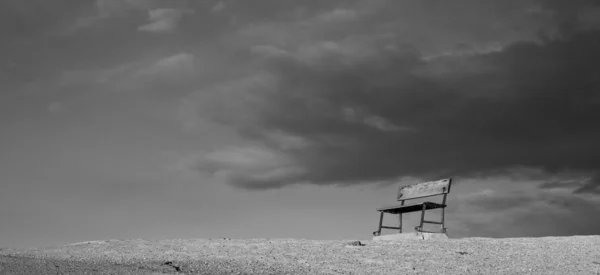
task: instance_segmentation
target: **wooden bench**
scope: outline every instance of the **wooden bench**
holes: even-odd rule
[[[372,234],[375,236],[380,236],[382,228],[387,229],[395,229],[402,233],[402,214],[407,213],[421,211],[421,216],[420,225],[415,227],[415,231],[422,232],[438,233],[439,232],[423,231],[423,223],[439,224],[441,229],[441,233],[446,233],[446,229],[444,226],[445,211],[446,203],[446,197],[450,190],[452,179],[442,179],[442,180],[419,183],[406,186],[400,187],[397,194],[397,200],[401,202],[401,206],[383,207],[376,210],[380,212],[379,229]],[[384,213],[399,215],[399,227],[383,226],[383,221]],[[441,221],[429,221],[424,219],[426,210],[438,209],[442,208]],[[405,205],[405,201],[415,199],[443,195],[442,203],[431,202],[429,201]]]

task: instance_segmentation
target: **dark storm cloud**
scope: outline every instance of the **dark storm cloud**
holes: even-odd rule
[[[259,144],[250,151],[238,148],[220,155],[219,150],[193,167],[202,170],[225,175],[231,184],[250,189],[273,188],[301,182],[320,184],[351,184],[392,181],[399,178],[474,177],[506,173],[514,167],[534,168],[550,174],[571,171],[587,175],[597,172],[600,166],[600,128],[596,127],[600,114],[597,110],[600,105],[600,72],[596,60],[600,60],[600,33],[581,12],[595,6],[588,1],[574,2],[566,9],[561,2],[519,1],[495,2],[486,6],[479,1],[439,2],[424,4],[407,1],[375,1],[371,7],[359,1],[325,13],[320,12],[287,22],[283,25],[267,24],[245,26],[233,41],[242,42],[236,52],[238,57],[260,56],[256,61],[245,64],[257,77],[232,81],[207,92],[219,100],[201,100],[211,119],[236,127],[241,136]],[[299,146],[281,146],[290,140],[274,140],[272,134],[301,141]],[[578,192],[591,192],[594,188],[586,187]]]
[[[538,187],[542,189],[569,189],[577,185],[578,184],[571,181],[564,182],[562,181],[549,181],[541,184]]]
[[[469,207],[476,207],[484,209],[487,212],[496,212],[514,209],[517,208],[527,208],[533,202],[532,198],[528,195],[521,191],[515,191],[511,192],[507,192],[502,194],[496,194],[492,196],[482,196],[480,199],[468,201]]]
[[[572,190],[578,183],[572,180],[570,186],[565,190],[566,181],[561,184],[550,184],[545,186],[560,186],[560,189],[550,188],[526,191],[500,192],[489,191],[462,195],[456,201],[451,198],[448,210],[450,225],[453,236],[517,237],[567,236],[572,235],[595,235],[600,229],[600,222],[597,218],[600,202],[597,196],[589,196],[589,194],[573,194]]]
[[[584,182],[581,186],[573,191],[574,194],[580,194],[587,193],[600,194],[600,178],[598,173],[595,174],[595,175],[588,180]]]
[[[600,60],[600,32],[579,33],[568,40],[548,41],[544,44],[520,43],[512,45],[499,52],[447,60],[421,61],[414,53],[395,54],[383,51],[376,58],[350,66],[343,65],[334,56],[318,65],[308,65],[288,60],[271,62],[272,70],[277,72],[280,92],[269,98],[269,105],[258,111],[259,122],[244,133],[257,139],[264,130],[278,130],[310,140],[313,145],[305,149],[284,152],[309,172],[294,180],[306,180],[322,184],[341,181],[349,183],[368,180],[383,180],[401,176],[471,176],[481,173],[489,173],[517,166],[541,168],[548,172],[557,172],[567,169],[595,171],[600,167],[600,130],[596,125],[600,117],[599,72],[596,60]],[[388,123],[413,131],[385,131],[365,124],[350,121],[340,114],[345,107],[363,111],[385,119]],[[339,142],[325,142],[325,138],[338,138]],[[435,71],[445,66],[451,69]]]
[[[510,222],[503,225],[504,228],[513,228],[511,233],[504,235],[511,237],[532,236],[530,237],[553,236],[588,235],[596,235],[600,229],[600,223],[597,218],[600,212],[598,211],[600,204],[597,200],[593,200],[579,196],[575,196],[568,194],[548,194],[542,193],[538,199],[546,207],[532,207],[530,212],[522,212],[512,217]]]
[[[597,172],[590,177],[583,179],[578,180],[558,181],[550,181],[543,183],[538,186],[541,189],[567,189],[572,190],[572,194],[583,194],[585,193],[600,194],[600,180]]]

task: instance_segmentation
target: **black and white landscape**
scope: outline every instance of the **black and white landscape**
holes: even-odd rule
[[[178,249],[216,253],[238,241],[250,248],[255,239],[293,239],[292,253],[328,249],[342,254],[323,256],[343,272],[377,272],[362,265],[394,267],[409,274],[412,267],[428,274],[442,269],[449,274],[478,274],[461,268],[469,265],[494,274],[531,274],[525,269],[506,269],[512,258],[524,267],[529,260],[540,274],[553,274],[549,267],[567,268],[564,274],[594,274],[595,243],[600,232],[600,65],[600,2],[591,0],[429,0],[0,0],[0,241],[2,265],[37,265],[38,261],[7,257],[6,251],[27,251],[31,248],[62,247],[54,254],[42,249],[37,252],[58,257],[114,245],[143,245],[134,241],[95,243],[64,248],[67,244],[97,240],[190,240],[163,249],[174,252],[173,265],[184,261]],[[370,243],[379,221],[378,207],[397,205],[397,187],[452,177],[444,221],[450,239],[445,241],[396,243],[378,247]],[[133,251],[120,250],[109,266],[131,260],[150,265],[153,272],[178,272],[158,252],[148,252],[152,260],[128,258]],[[437,258],[458,263],[446,269],[444,262],[406,254],[405,245],[416,251],[431,249]],[[404,215],[404,227],[409,234],[419,222],[420,214]],[[344,248],[344,240],[369,240],[366,246]],[[450,252],[460,246],[481,245],[464,255]],[[505,238],[515,238],[497,254],[487,248],[503,244]],[[195,240],[231,238],[221,250],[219,244]],[[494,267],[486,266],[486,252],[499,256]],[[564,251],[558,260],[541,260],[555,251]],[[427,213],[427,219],[436,220],[437,210]],[[342,263],[346,253],[354,263]],[[246,266],[229,258],[228,264]],[[315,260],[309,265],[328,266]],[[280,256],[287,261],[297,256]]]

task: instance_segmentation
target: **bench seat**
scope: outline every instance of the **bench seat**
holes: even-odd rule
[[[393,214],[397,214],[413,212],[421,211],[423,210],[423,206],[424,204],[426,210],[442,208],[447,207],[445,206],[447,205],[438,203],[430,202],[424,202],[420,203],[405,205],[394,206],[378,208],[377,211]]]

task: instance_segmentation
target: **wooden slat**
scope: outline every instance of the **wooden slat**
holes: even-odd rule
[[[428,202],[425,202],[421,203],[413,204],[409,205],[393,206],[384,207],[376,209],[378,211],[393,214],[397,214],[413,212],[422,211],[424,205],[426,206],[426,210],[442,208],[446,207],[446,205],[438,204],[440,203]]]
[[[397,197],[398,201],[418,198],[431,196],[445,194],[449,193],[451,184],[451,179],[442,179],[442,180],[426,182],[400,187],[398,191]]]

